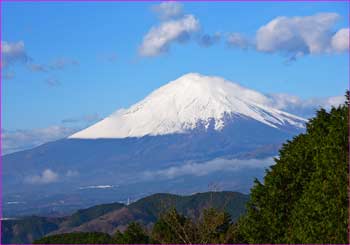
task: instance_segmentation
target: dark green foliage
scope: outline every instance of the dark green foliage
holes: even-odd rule
[[[45,237],[35,241],[34,244],[109,244],[113,243],[113,241],[111,237],[107,234],[98,232],[89,232],[85,233],[81,232],[82,233],[71,233],[55,235]]]
[[[124,233],[122,233],[118,231],[114,234],[113,239],[114,243],[119,244],[145,244],[149,243],[149,237],[144,230],[140,224],[135,222],[131,222],[128,226]]]
[[[128,226],[124,233],[117,230],[113,237],[105,233],[97,232],[82,232],[68,233],[48,236],[35,241],[34,244],[147,244],[150,240],[148,235],[143,229],[139,223],[133,222],[128,225]]]
[[[190,218],[194,219],[200,216],[202,210],[211,207],[219,210],[228,212],[235,222],[245,211],[245,205],[249,198],[249,196],[236,192],[223,191],[221,192],[211,192],[199,193],[189,196],[181,196],[170,194],[155,194],[142,199],[128,206],[129,210],[140,210],[148,216],[150,221],[154,222],[159,218],[161,214],[170,209],[175,208],[180,213]]]
[[[231,219],[230,215],[226,212],[220,212],[212,208],[203,211],[203,216],[198,225],[198,232],[199,238],[198,243],[227,243],[230,241],[232,233],[230,229],[232,225],[231,223]]]
[[[185,217],[185,216],[178,213],[175,208],[172,208],[166,212],[167,213],[162,214],[159,220],[155,224],[152,231],[152,239],[158,243],[167,243],[167,244],[171,243],[175,244],[176,243],[184,244],[195,243],[196,239],[196,228],[194,224],[191,219]]]
[[[204,209],[200,219],[196,220],[193,220],[178,213],[175,209],[171,209],[161,216],[161,217],[155,224],[153,228],[151,237],[156,243],[191,244],[195,243],[200,244],[227,243],[231,243],[235,241],[235,227],[232,223],[230,215],[226,212],[219,211],[210,207],[209,209]]]
[[[251,199],[248,204],[247,215],[238,222],[238,234],[246,241],[252,243],[347,243],[347,226],[348,202],[347,191],[348,155],[348,105],[343,105],[328,112],[323,109],[319,110],[316,117],[309,121],[307,125],[307,132],[298,136],[284,144],[275,165],[267,171],[263,184],[256,180],[251,192]]]
[[[123,233],[118,230],[117,230],[112,237],[112,238],[114,242],[114,243],[119,244],[123,244],[124,242],[124,240]]]

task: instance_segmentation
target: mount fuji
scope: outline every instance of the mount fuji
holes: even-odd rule
[[[6,216],[29,214],[53,214],[69,212],[76,209],[107,202],[135,199],[157,192],[168,192],[186,194],[207,190],[209,186],[220,186],[221,189],[248,192],[255,177],[261,178],[266,167],[273,164],[273,158],[284,141],[305,130],[306,119],[273,108],[271,99],[263,94],[218,77],[206,76],[195,73],[190,73],[168,83],[153,92],[144,99],[127,109],[119,110],[95,124],[64,139],[44,144],[35,148],[3,156],[3,211]]]
[[[217,132],[221,130],[226,126],[225,121],[233,117],[238,117],[256,121],[271,127],[282,130],[290,127],[299,128],[303,128],[305,119],[272,108],[268,106],[270,102],[266,96],[254,91],[225,80],[219,77],[213,77],[205,76],[195,73],[191,73],[183,76],[178,79],[167,84],[152,93],[143,100],[126,110],[120,110],[92,126],[69,137],[71,139],[76,138],[87,139],[141,137],[148,135],[152,136],[179,133],[185,133],[195,129],[199,126],[208,129],[211,124]]]

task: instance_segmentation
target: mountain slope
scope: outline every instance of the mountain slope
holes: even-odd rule
[[[282,128],[289,126],[300,128],[304,127],[305,120],[299,117],[272,108],[266,105],[270,102],[268,98],[257,92],[225,80],[219,77],[204,76],[196,73],[189,73],[163,86],[152,93],[143,100],[126,110],[120,110],[92,126],[74,134],[68,138],[82,138],[86,139],[103,138],[115,138],[138,137],[149,135],[160,135],[178,133],[183,133],[196,128],[200,125],[207,129],[212,122],[215,130],[222,130],[225,125],[225,119],[233,116],[247,118],[255,120],[275,128]]]
[[[94,232],[99,231],[113,233],[118,229],[123,229],[128,224],[133,221],[137,221],[142,223],[147,226],[151,226],[157,219],[160,213],[171,207],[175,207],[180,213],[185,214],[195,219],[204,208],[214,207],[220,210],[225,210],[231,214],[234,221],[245,212],[245,205],[248,199],[248,195],[234,192],[208,192],[206,193],[200,193],[189,196],[183,196],[168,194],[157,194],[143,198],[133,203],[128,206],[118,203],[100,205],[77,211],[69,216],[58,218],[39,217],[33,216],[22,218],[15,220],[8,220],[2,221],[2,243],[29,243],[33,241],[49,234],[56,234],[81,231],[87,232],[88,231]]]
[[[64,226],[51,233],[53,234],[73,232],[102,232],[112,234],[118,229],[122,230],[132,221],[140,222],[146,226],[150,226],[158,219],[161,214],[170,208],[175,207],[180,213],[192,218],[193,219],[198,219],[203,209],[213,207],[219,210],[224,210],[232,215],[233,221],[237,220],[239,216],[243,214],[245,210],[245,205],[248,200],[248,195],[234,192],[209,192],[205,193],[200,193],[189,196],[182,196],[170,194],[155,194],[141,199],[136,202],[124,207],[105,214],[98,217],[73,228]]]
[[[44,236],[49,233],[59,228],[59,225],[62,220],[61,218],[49,218],[43,217],[32,216],[14,220],[1,220],[1,230],[2,234],[1,239],[2,239],[1,244],[14,244],[29,243]]]
[[[61,226],[72,227],[80,226],[84,223],[88,222],[105,214],[122,208],[126,205],[119,203],[112,203],[110,204],[104,204],[95,206],[90,208],[79,210],[68,218],[66,221],[61,224]]]

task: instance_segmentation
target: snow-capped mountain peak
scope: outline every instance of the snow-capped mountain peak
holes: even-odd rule
[[[140,137],[147,135],[160,135],[176,133],[185,133],[197,127],[199,123],[207,128],[210,123],[214,123],[215,130],[222,130],[225,126],[225,119],[228,116],[237,116],[255,120],[272,127],[277,128],[288,125],[298,128],[303,128],[306,120],[282,111],[269,107],[270,99],[262,94],[253,90],[248,89],[220,77],[210,76],[206,76],[196,73],[189,73],[161,87],[150,94],[143,100],[127,109],[120,110],[88,128],[74,134],[68,138],[87,138],[85,139]]]

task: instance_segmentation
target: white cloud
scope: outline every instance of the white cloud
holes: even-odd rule
[[[334,30],[336,22],[341,18],[337,13],[319,13],[314,15],[308,16],[287,17],[285,16],[278,17],[272,20],[258,29],[255,36],[251,38],[247,38],[239,33],[232,33],[227,36],[226,42],[229,47],[244,49],[252,48],[259,52],[272,53],[278,53],[287,56],[289,61],[310,54],[338,53],[345,52],[349,49],[349,29],[345,28],[338,30]],[[206,47],[211,46],[219,42],[222,34],[218,33],[213,35],[201,34],[199,22],[193,15],[183,15],[183,9],[181,4],[174,2],[165,2],[152,8],[164,20],[158,26],[154,27],[144,36],[143,41],[139,49],[140,56],[157,56],[168,51],[170,46],[174,42],[182,42],[195,36],[195,41],[201,46]],[[197,33],[197,35],[192,34]]]
[[[28,130],[11,130],[13,131],[6,130],[2,130],[2,153],[6,154],[35,147],[47,142],[57,140],[68,136],[72,134],[77,131],[77,129],[59,126],[49,126],[51,127]]]
[[[180,19],[174,20],[170,20],[162,23],[156,27],[152,27],[150,31],[145,36],[139,50],[140,55],[145,56],[156,56],[162,53],[167,52],[171,43],[176,42],[182,42],[188,39],[192,33],[196,32],[200,29],[199,21],[192,15],[186,15]]]
[[[163,2],[158,5],[153,6],[152,9],[161,19],[168,19],[178,17],[183,15],[183,6],[181,3],[173,1],[169,1],[167,2]]]
[[[345,102],[345,96],[334,96],[322,98],[317,98],[301,99],[300,97],[287,94],[279,93],[281,94],[272,94],[268,95],[270,100],[268,104],[269,106],[306,118],[314,117],[316,110],[322,107],[327,110],[331,109],[332,106],[337,107]]]
[[[24,42],[22,41],[14,42],[10,42],[2,41],[1,43],[2,63],[3,66],[7,66],[16,62],[27,62],[29,58],[28,57],[25,50]]]
[[[148,33],[144,36],[143,41],[139,48],[139,55],[151,57],[156,56],[168,52],[171,44],[176,42],[179,43],[183,43],[187,41],[192,40],[202,47],[209,47],[217,43],[221,40],[221,33],[217,32],[213,34],[201,33],[199,20],[192,14],[184,15],[182,3],[171,1],[167,2],[163,2],[158,5],[153,6],[152,9],[158,16],[161,20],[160,24],[151,28]]]
[[[61,123],[66,125],[69,124],[75,125],[73,126],[59,126],[57,125],[44,128],[40,128],[23,130],[10,130],[2,129],[2,155],[7,154],[28,149],[30,149],[45,143],[65,138],[82,129],[101,119],[101,117],[96,113],[84,115],[79,117],[69,118],[62,120]]]
[[[66,124],[71,123],[93,123],[98,121],[102,119],[97,113],[92,113],[94,114],[88,114],[83,116],[77,117],[67,118],[62,120],[61,122]]]
[[[56,59],[49,65],[50,69],[55,70],[62,70],[68,67],[69,66],[78,66],[80,64],[78,60],[67,58],[62,57],[64,58],[58,58]]]
[[[349,50],[349,28],[342,28],[344,29],[340,29],[332,38],[331,41],[332,49],[336,52],[344,52],[348,50]]]
[[[25,45],[23,41],[11,42],[1,41],[1,50],[2,60],[1,65],[7,70],[3,74],[3,78],[7,80],[13,79],[15,77],[15,73],[8,70],[10,65],[17,63],[21,63],[26,65],[27,69],[33,72],[47,72],[51,70],[62,70],[69,66],[76,66],[80,63],[76,60],[68,58],[60,58],[56,59],[49,65],[33,63],[31,58],[27,54],[25,49]],[[58,80],[54,78],[48,78],[44,81],[50,86],[56,86],[60,84]]]
[[[55,78],[54,78],[50,77],[52,78],[48,78],[45,80],[46,84],[47,84],[52,87],[53,87],[57,86],[61,84],[59,80]]]
[[[334,29],[336,23],[340,17],[337,13],[320,13],[310,16],[303,16],[291,17],[281,16],[272,20],[258,29],[255,36],[251,41],[239,33],[233,33],[228,36],[226,41],[229,46],[242,49],[246,49],[251,47],[260,52],[273,53],[279,53],[288,56],[290,60],[295,60],[296,58],[311,54],[312,55],[317,54],[346,52],[349,48],[349,29],[345,28],[338,30],[336,33]]]
[[[90,186],[80,187],[78,188],[82,190],[87,189],[106,189],[113,188],[113,186],[111,185],[98,185],[94,186]]]
[[[227,42],[228,46],[237,48],[246,49],[253,45],[252,44],[247,38],[245,38],[242,34],[238,33],[231,33],[228,35]]]
[[[37,175],[31,176],[25,179],[25,182],[33,184],[46,184],[50,183],[57,182],[59,178],[58,174],[53,171],[50,169],[45,169],[41,174]]]
[[[215,172],[222,171],[235,171],[247,168],[264,168],[268,167],[274,163],[273,157],[262,159],[224,159],[220,158],[209,161],[202,163],[187,163],[183,165],[179,166],[174,166],[166,169],[155,171],[145,171],[143,174],[143,178],[147,180],[157,178],[161,178],[170,179],[186,175],[200,176],[204,176]]]
[[[79,65],[79,61],[73,59],[67,58],[58,58],[54,60],[49,64],[47,65],[42,64],[30,63],[29,62],[27,66],[30,71],[35,72],[47,72],[50,70],[62,70],[68,67],[73,66],[77,66]]]
[[[208,34],[201,34],[197,36],[197,41],[200,46],[205,47],[209,47],[217,43],[221,40],[221,33],[216,33],[212,35]]]
[[[28,69],[33,72],[47,72],[47,67],[46,69],[45,65],[39,64],[31,63],[27,65]]]
[[[333,33],[332,29],[340,17],[337,13],[319,13],[311,16],[297,17],[277,17],[259,29],[256,35],[256,50],[264,52],[276,52],[290,55],[294,57],[309,54],[316,54],[333,52],[331,41]],[[338,34],[343,36],[343,33]]]
[[[65,176],[68,177],[75,177],[79,175],[79,172],[74,170],[69,170],[67,171]]]
[[[327,104],[323,105],[327,108],[330,108],[331,106],[335,106],[335,107],[345,103],[345,96],[335,96],[331,97],[328,97],[325,103]]]

